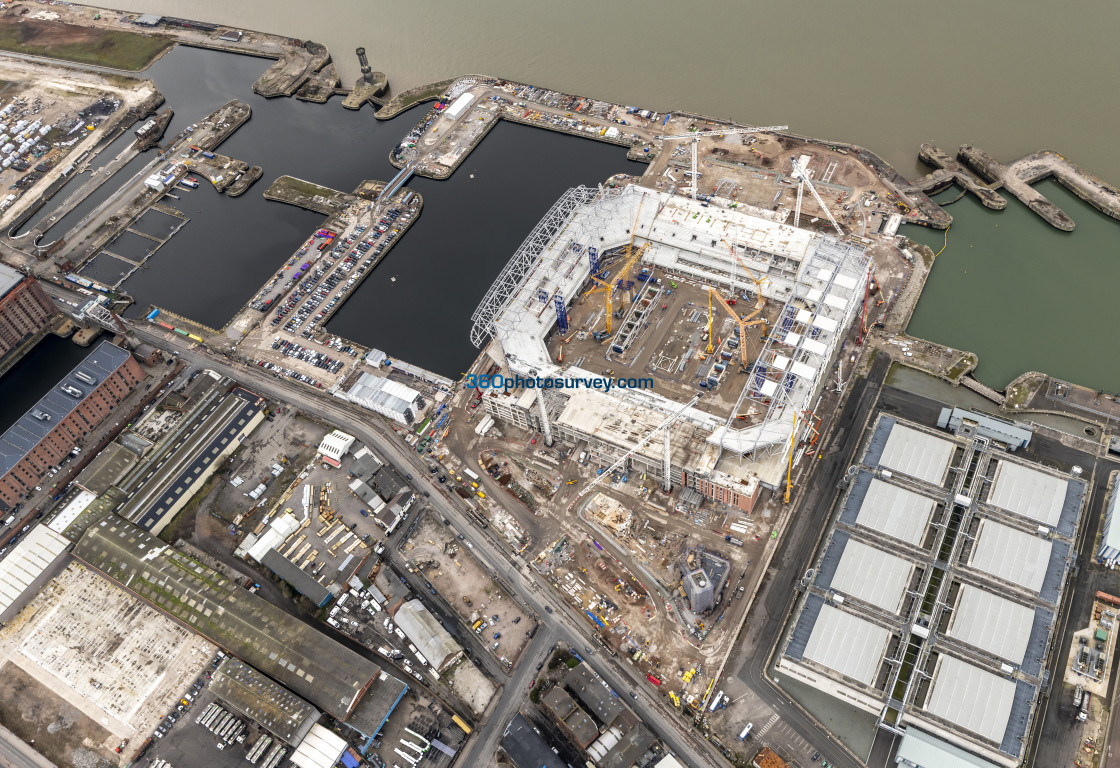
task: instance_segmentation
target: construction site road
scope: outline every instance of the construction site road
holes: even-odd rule
[[[540,615],[550,612],[556,638],[578,648],[597,644],[578,616],[518,556],[508,557],[503,548],[474,526],[459,502],[443,494],[441,486],[432,480],[418,454],[402,445],[398,437],[375,416],[353,405],[286,380],[273,378],[258,368],[248,366],[162,332],[142,322],[130,322],[130,328],[139,340],[178,353],[182,363],[210,369],[237,380],[265,397],[288,403],[305,413],[342,426],[376,450],[400,470],[413,473],[419,490],[431,490],[430,506],[457,523],[481,561],[505,577],[525,603]],[[593,666],[616,691],[643,690],[643,695],[631,704],[640,718],[691,768],[722,768],[724,762],[711,746],[683,727],[680,717],[673,717],[646,695],[640,682],[632,679],[622,664],[597,652]],[[506,726],[499,717],[491,716],[476,732],[474,744],[463,753],[460,765],[486,764],[493,756],[479,745],[494,745]],[[507,685],[495,710],[512,713],[527,696],[527,688]],[[540,637],[522,658],[529,659],[540,652]],[[527,660],[515,677],[522,686]]]

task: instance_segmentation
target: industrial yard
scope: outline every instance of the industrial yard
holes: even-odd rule
[[[443,523],[432,514],[423,514],[409,537],[401,544],[401,551],[407,562],[458,616],[464,630],[476,634],[480,648],[490,653],[504,663],[511,665],[519,660],[538,623],[518,602],[515,596],[509,595],[477,561],[454,526]]]
[[[0,634],[8,690],[0,699],[19,706],[21,713],[34,713],[33,717],[4,717],[10,728],[22,729],[21,738],[35,741],[46,754],[59,763],[80,768],[84,760],[79,754],[85,748],[102,758],[108,758],[122,741],[142,742],[195,677],[208,665],[217,648],[82,566],[75,563],[58,575]]]

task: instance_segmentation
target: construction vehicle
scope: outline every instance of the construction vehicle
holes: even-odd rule
[[[748,355],[748,349],[746,343],[746,331],[748,327],[761,324],[765,333],[766,320],[762,319],[753,319],[762,309],[757,307],[751,314],[742,316],[738,315],[721,296],[717,293],[715,289],[709,286],[709,313],[711,305],[711,300],[714,296],[716,301],[730,316],[739,325],[739,348],[741,363],[741,372],[747,372],[752,365]],[[708,353],[712,353],[712,347],[709,341]],[[709,334],[712,320],[709,316]]]
[[[691,170],[689,192],[689,198],[697,200],[698,157],[698,145],[701,139],[708,137],[712,138],[732,135],[747,134],[788,129],[787,125],[780,126],[728,128],[723,130],[711,131],[701,131],[680,135],[662,135],[654,136],[654,140],[667,141],[685,140],[691,143]]]

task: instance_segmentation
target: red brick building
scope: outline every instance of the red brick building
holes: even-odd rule
[[[50,320],[59,311],[36,280],[6,265],[0,264],[0,361],[22,342],[44,328]]]
[[[50,468],[57,465],[94,429],[111,413],[115,406],[145,378],[144,372],[128,351],[104,341],[0,437],[0,510],[9,510],[38,485]]]

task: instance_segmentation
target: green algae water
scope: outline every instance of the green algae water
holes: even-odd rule
[[[954,218],[945,251],[937,258],[908,330],[912,335],[976,353],[980,361],[975,377],[999,389],[1026,370],[1037,370],[1090,387],[1120,392],[1120,355],[1116,355],[1115,334],[1117,295],[1120,284],[1120,223],[1100,213],[1052,180],[1035,187],[1074,218],[1077,228],[1071,233],[1058,232],[1010,195],[1006,211],[991,211],[969,196],[948,207]],[[911,226],[903,233],[937,251],[942,248],[944,233]]]

